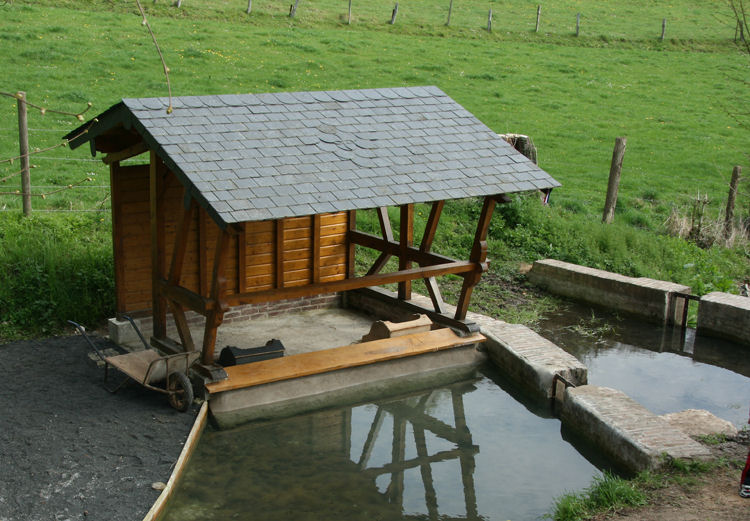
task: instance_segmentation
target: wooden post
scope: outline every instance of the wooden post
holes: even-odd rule
[[[229,233],[225,230],[221,230],[217,238],[215,254],[212,272],[210,293],[209,297],[215,302],[214,308],[210,310],[206,319],[202,349],[202,363],[205,365],[212,365],[216,340],[217,329],[223,321],[224,314],[227,308],[225,291],[226,285],[226,279],[224,271],[229,245]]]
[[[400,207],[400,227],[399,242],[400,246],[399,257],[399,271],[406,270],[411,268],[411,263],[408,259],[408,250],[413,244],[414,204],[405,204]],[[411,300],[411,280],[398,283],[398,298],[401,300]]]
[[[734,213],[737,190],[741,175],[741,166],[736,166],[733,168],[725,215],[725,228],[724,233],[727,238],[730,236],[733,230]]]
[[[490,7],[488,14],[487,30],[488,32],[492,32],[492,10]]]
[[[575,32],[576,37],[578,37],[580,32],[580,17],[581,17],[580,13],[577,13],[576,20],[576,34]]]
[[[614,214],[617,200],[622,164],[626,147],[627,139],[624,137],[617,137],[615,143],[610,170],[608,186],[602,222],[608,224],[612,222],[614,218]]]
[[[164,276],[166,268],[165,263],[165,246],[164,213],[162,194],[164,184],[162,178],[164,166],[160,159],[152,149],[150,156],[150,212],[151,253],[153,334],[155,338],[162,340],[166,338],[166,301],[161,294],[161,280]]]
[[[537,10],[536,21],[535,32],[539,33],[540,22],[541,12],[542,6],[540,5],[539,4]]]
[[[19,141],[20,148],[21,176],[21,187],[23,202],[23,214],[28,217],[32,213],[31,200],[30,169],[29,151],[28,128],[26,94],[23,90],[16,93],[18,113]]]
[[[450,26],[451,17],[452,13],[453,0],[450,0],[449,6],[449,10],[447,20],[445,25],[448,26]]]
[[[399,5],[397,1],[392,12],[392,16],[390,22],[391,25],[395,24],[398,12],[398,9]]]
[[[177,0],[176,5],[177,8],[181,8],[181,6],[182,0]]]
[[[294,18],[296,14],[296,12],[299,2],[299,0],[295,0],[294,4],[290,5],[290,11],[289,16],[292,18]]]
[[[455,320],[465,320],[469,304],[474,287],[479,282],[481,275],[487,268],[487,246],[486,239],[490,224],[492,215],[496,204],[496,199],[491,196],[486,196],[483,203],[483,207],[477,224],[477,228],[470,256],[470,261],[475,264],[475,268],[473,272],[466,274],[456,308]]]
[[[246,14],[251,14],[252,6],[252,0],[248,0],[248,5],[246,10]]]
[[[667,21],[665,17],[662,21],[662,28],[660,40],[663,41],[665,38],[666,27]]]
[[[349,0],[348,9],[348,13],[347,24],[351,24],[352,6],[352,0]]]

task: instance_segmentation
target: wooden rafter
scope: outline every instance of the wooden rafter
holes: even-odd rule
[[[110,164],[124,160],[144,153],[149,150],[147,145],[142,141],[120,151],[110,153],[101,160],[106,164]]]

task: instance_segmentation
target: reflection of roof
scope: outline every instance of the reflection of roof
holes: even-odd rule
[[[185,97],[173,99],[174,113],[166,114],[167,98],[125,99],[104,113],[85,136],[70,143],[75,147],[119,125],[136,130],[212,214],[225,223],[271,219],[320,213],[515,192],[556,187],[560,184],[518,152],[437,87]]]

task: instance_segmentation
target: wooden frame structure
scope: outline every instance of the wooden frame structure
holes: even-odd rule
[[[548,190],[559,184],[475,120],[437,88],[372,91],[267,95],[261,104],[256,97],[175,99],[175,115],[167,117],[159,109],[163,100],[125,100],[70,134],[71,149],[89,141],[92,153],[103,152],[111,173],[117,312],[150,312],[153,317],[153,345],[169,352],[200,350],[205,373],[216,376],[214,359],[217,330],[229,308],[398,283],[398,300],[410,300],[413,280],[424,280],[432,301],[431,317],[466,331],[473,329],[464,322],[473,290],[488,267],[486,239],[495,205],[509,200],[506,193],[528,189]],[[431,251],[446,199],[480,196],[483,202],[468,260],[456,260]],[[449,318],[436,279],[449,273],[464,278],[456,312]],[[315,110],[305,115],[287,113],[265,132],[276,139],[257,140],[257,132],[238,133],[234,130],[263,124],[296,98],[295,111]],[[375,209],[380,223],[380,237],[357,230],[356,211]],[[355,274],[355,253],[357,246],[376,250],[378,257],[364,276]],[[347,133],[331,126],[326,109],[346,123],[348,114],[360,112],[366,134],[351,124]],[[430,211],[422,238],[415,244],[414,217],[416,203],[429,203]],[[188,322],[189,310],[206,318],[202,340],[193,339]],[[398,240],[390,223],[387,206],[398,206],[400,214]],[[167,313],[173,314],[180,342],[167,336]],[[122,161],[148,152],[148,165],[123,165]],[[282,156],[290,149],[313,154],[306,165],[306,156]],[[192,124],[212,117],[219,122],[212,128]],[[412,149],[391,147],[409,141],[426,145]],[[397,271],[383,272],[390,258],[398,259]],[[310,130],[310,113],[322,119],[316,128]],[[226,148],[231,159],[223,160],[220,152],[206,152]],[[388,133],[381,122],[386,118],[394,119]],[[279,165],[266,176],[263,165]],[[465,162],[448,161],[452,151]],[[434,190],[452,184],[463,188]],[[464,165],[460,170],[434,170]],[[217,129],[215,135],[205,135],[209,128]],[[438,121],[433,124],[419,110]],[[409,120],[414,130],[403,130]],[[441,125],[453,128],[449,136]],[[375,191],[392,195],[376,197]],[[487,144],[475,145],[474,138]],[[342,108],[355,107],[345,114]]]

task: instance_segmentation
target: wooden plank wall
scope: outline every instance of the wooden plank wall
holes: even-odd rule
[[[349,225],[349,217],[346,211],[330,214],[283,219],[281,223],[274,221],[245,222],[243,234],[232,236],[226,271],[227,295],[267,290],[277,287],[290,287],[346,279],[347,255],[346,235]],[[151,309],[151,270],[149,216],[149,165],[123,166],[113,164],[111,172],[112,180],[113,236],[116,279],[117,311],[130,313],[145,312]],[[201,207],[191,223],[181,285],[207,297],[219,228]],[[166,258],[169,265],[183,198],[183,188],[173,176],[169,181],[162,200],[165,211]],[[277,235],[280,231],[282,247],[277,249]],[[319,261],[314,262],[317,250]]]

